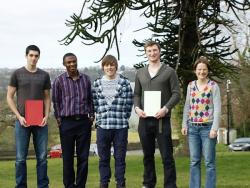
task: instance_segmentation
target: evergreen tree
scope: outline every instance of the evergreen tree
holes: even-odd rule
[[[71,32],[62,40],[63,44],[68,45],[75,40],[76,37],[80,37],[83,43],[89,45],[100,43],[108,44],[104,56],[113,45],[116,46],[119,59],[119,47],[117,31],[118,26],[124,16],[126,10],[143,11],[143,15],[148,21],[147,26],[143,29],[149,29],[152,33],[152,39],[158,41],[162,47],[161,56],[162,62],[166,63],[175,68],[179,76],[183,89],[185,95],[186,88],[189,81],[195,78],[192,69],[192,65],[198,56],[203,55],[209,58],[212,68],[210,76],[222,79],[229,75],[232,76],[237,72],[237,68],[230,63],[231,56],[237,49],[231,49],[230,36],[223,32],[223,28],[230,29],[234,26],[233,20],[226,16],[230,11],[237,18],[236,12],[250,10],[250,0],[157,0],[85,0],[79,15],[73,14],[70,20],[67,20],[66,25],[71,28]],[[137,46],[141,48],[148,38],[143,41],[134,40],[133,43]],[[83,12],[88,9],[90,16],[83,17]],[[144,62],[135,65],[136,69],[144,66]]]

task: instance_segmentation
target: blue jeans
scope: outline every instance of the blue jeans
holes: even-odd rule
[[[201,186],[201,161],[202,153],[203,153],[206,169],[206,181],[205,188],[215,188],[216,186],[216,168],[215,159],[216,153],[215,149],[216,143],[216,138],[209,138],[209,134],[211,129],[211,125],[207,126],[196,126],[189,124],[188,131],[189,144],[190,154],[190,188],[200,188]]]
[[[48,188],[49,182],[49,180],[47,174],[47,154],[48,132],[48,126],[42,127],[33,126],[29,127],[24,127],[20,125],[19,121],[16,121],[15,125],[15,129],[16,151],[16,164],[15,162],[16,170],[16,188],[27,188],[27,171],[26,160],[28,152],[29,145],[31,133],[33,136],[33,142],[36,155],[37,165],[36,164],[37,172],[37,187],[40,188]]]
[[[97,142],[98,154],[100,158],[99,161],[100,185],[106,185],[109,183],[111,176],[110,161],[111,153],[110,151],[111,147],[111,143],[113,143],[114,150],[115,168],[115,178],[117,183],[117,187],[121,187],[125,186],[125,171],[126,165],[125,160],[127,148],[128,128],[116,129],[103,129],[99,127],[97,129]]]

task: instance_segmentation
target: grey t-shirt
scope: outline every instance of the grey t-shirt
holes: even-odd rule
[[[14,71],[14,72],[11,77],[10,81],[9,86],[16,87],[17,101],[17,108],[19,112],[23,117],[25,113],[25,101],[28,100],[44,100],[44,90],[52,89],[51,88],[51,86],[50,77],[48,73],[38,68],[36,72],[30,72],[24,67],[23,67]]]
[[[116,94],[116,88],[117,88],[120,76],[118,75],[116,75],[115,79],[108,80],[104,75],[102,79],[102,81],[101,79],[103,90],[103,94],[106,99],[107,104],[108,104],[110,107],[112,103]]]

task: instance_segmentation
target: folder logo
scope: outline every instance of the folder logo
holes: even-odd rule
[[[41,125],[43,118],[43,100],[26,100],[25,103],[25,116],[26,124],[30,126],[37,126]]]

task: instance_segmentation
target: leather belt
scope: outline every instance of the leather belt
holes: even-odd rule
[[[192,126],[209,126],[209,124],[207,123],[191,123]]]
[[[87,119],[88,117],[88,115],[86,114],[84,115],[78,115],[68,116],[62,117],[62,119],[73,120],[77,121]]]

